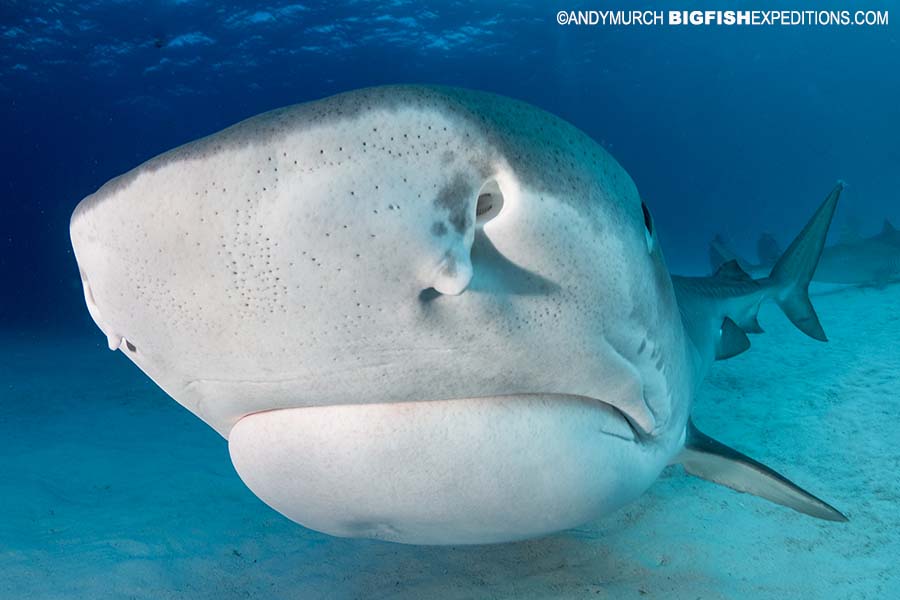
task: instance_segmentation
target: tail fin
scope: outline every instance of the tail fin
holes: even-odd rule
[[[782,254],[782,250],[773,235],[769,233],[763,233],[760,237],[757,243],[757,253],[761,266],[767,266],[774,265]]]
[[[819,261],[839,197],[844,187],[844,183],[839,181],[800,233],[793,241],[775,265],[769,278],[776,301],[790,320],[802,331],[813,338],[822,341],[828,341],[808,296],[808,288]]]

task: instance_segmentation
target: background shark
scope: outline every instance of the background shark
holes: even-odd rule
[[[854,227],[844,233],[839,243],[825,248],[813,278],[816,282],[840,284],[874,285],[878,286],[900,280],[900,232],[886,219],[881,232],[868,238],[861,237]],[[738,256],[721,236],[716,236],[710,244],[709,254],[712,267],[715,271],[728,261],[735,260],[742,269],[756,277],[766,277],[779,255],[778,244],[770,234],[763,234],[758,243],[758,264],[750,263]]]
[[[603,148],[570,124],[533,106],[494,95],[452,88],[391,86],[360,90],[264,114],[160,156],[110,182],[80,203],[71,217],[71,236],[90,313],[113,349],[119,349],[168,393],[226,437],[237,473],[261,499],[296,522],[336,535],[425,544],[485,543],[521,539],[569,528],[614,510],[644,492],[669,462],[680,462],[694,474],[828,520],[845,520],[841,513],[768,468],[697,431],[689,420],[694,394],[712,363],[746,351],[761,302],[773,299],[796,326],[814,339],[826,339],[807,293],[842,187],[837,185],[765,279],[753,280],[733,264],[706,278],[673,278],[666,267],[651,214],[628,174]]]

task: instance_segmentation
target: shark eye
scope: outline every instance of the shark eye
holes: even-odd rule
[[[645,228],[645,238],[648,248],[648,252],[652,252],[654,248],[654,230],[652,217],[645,203],[642,200],[641,206]]]

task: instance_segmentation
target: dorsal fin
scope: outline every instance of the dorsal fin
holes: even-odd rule
[[[715,272],[725,263],[735,258],[733,254],[728,248],[722,235],[717,233],[709,245],[709,255],[712,271]]]
[[[886,217],[883,224],[882,234],[891,234],[896,233],[896,229],[890,221]]]
[[[770,233],[763,233],[760,237],[757,243],[757,255],[762,266],[771,266],[775,264],[782,253],[782,250],[774,236]]]
[[[751,276],[742,269],[737,260],[729,260],[721,265],[713,276],[718,279],[724,279],[732,281],[746,282],[750,282],[754,281]]]
[[[716,348],[716,360],[722,360],[730,358],[742,353],[751,347],[750,341],[745,332],[729,317],[725,317],[721,326],[719,338]]]
[[[774,470],[700,432],[689,419],[687,426],[685,447],[677,459],[688,473],[707,480],[724,485],[740,492],[752,494],[817,518],[833,521],[848,521],[847,517],[839,511],[822,500],[801,488]]]

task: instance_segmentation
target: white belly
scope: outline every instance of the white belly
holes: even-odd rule
[[[232,459],[241,478],[263,501],[297,523],[337,536],[374,538],[414,544],[466,544],[501,542],[538,536],[575,526],[617,509],[649,487],[666,460],[635,440],[633,431],[617,411],[593,399],[571,396],[529,395],[492,398],[315,407],[275,410],[246,416],[232,429],[229,442]]]

